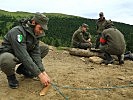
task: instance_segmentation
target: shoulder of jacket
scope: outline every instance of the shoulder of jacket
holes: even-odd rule
[[[26,32],[22,26],[17,26],[13,28],[16,29],[19,31],[20,31],[20,33],[24,36],[26,36]]]
[[[107,29],[105,29],[101,32],[104,33],[105,33],[109,30]]]
[[[113,30],[113,28],[107,28],[109,29],[104,29],[102,33],[107,33]]]
[[[78,29],[73,33],[77,34],[80,33],[80,29]]]

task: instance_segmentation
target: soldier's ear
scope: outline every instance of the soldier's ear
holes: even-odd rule
[[[32,20],[31,24],[33,25],[37,25],[36,24],[35,20]]]

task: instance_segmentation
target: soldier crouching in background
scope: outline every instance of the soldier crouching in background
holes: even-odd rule
[[[103,29],[102,36],[100,39],[100,44],[101,42],[100,46],[100,50],[105,53],[104,54],[104,55],[106,59],[103,63],[108,64],[112,64],[113,62],[113,57],[112,59],[111,55],[116,55],[118,58],[119,64],[124,64],[124,54],[126,47],[124,36],[118,29],[114,28],[114,25],[112,21],[111,20],[107,20],[105,26],[104,25],[105,29],[104,31]]]
[[[91,37],[90,33],[87,32],[88,26],[87,24],[83,23],[79,28],[79,29],[75,31],[72,37],[72,41],[71,46],[75,48],[85,49],[86,51],[87,48],[91,48],[92,44],[91,41]]]

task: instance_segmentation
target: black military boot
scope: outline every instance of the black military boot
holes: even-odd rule
[[[14,89],[18,88],[19,84],[19,83],[16,78],[15,74],[9,76],[7,76],[8,82],[10,88]]]
[[[19,66],[18,67],[16,71],[17,74],[22,74],[26,77],[29,78],[33,78],[34,76],[30,71],[23,66],[23,64],[22,64]]]
[[[106,60],[105,60],[101,63],[105,63],[106,65],[111,64],[113,64],[114,60],[113,62],[113,59],[109,53],[105,53],[104,55]]]

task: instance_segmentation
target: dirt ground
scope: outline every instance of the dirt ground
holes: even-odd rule
[[[43,62],[45,66],[47,72],[51,78],[53,84],[45,96],[39,96],[39,93],[43,87],[40,83],[41,82],[36,80],[25,78],[23,76],[16,74],[17,78],[19,81],[20,85],[18,89],[10,89],[7,84],[7,80],[6,79],[5,74],[0,71],[0,100],[133,100],[133,87],[131,87],[131,85],[133,86],[133,61],[130,61],[126,60],[124,65],[120,66],[121,65],[102,65],[93,63],[88,61],[88,58],[84,58],[85,60],[86,61],[81,60],[81,57],[74,56],[68,55],[70,54],[66,51],[62,50],[56,50],[55,47],[52,51],[51,49],[49,53],[43,60]]]

